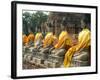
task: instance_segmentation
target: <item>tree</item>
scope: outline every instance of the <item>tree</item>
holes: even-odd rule
[[[41,24],[47,21],[47,17],[49,17],[41,11],[37,11],[34,15],[33,13],[33,18],[32,22],[33,20],[33,25],[39,29],[41,32]]]
[[[36,32],[36,27],[38,30],[37,31],[39,31],[40,30],[41,32],[41,25],[47,21],[47,19],[48,15],[45,14],[41,11],[36,11],[36,13],[32,12],[34,13],[24,12],[23,15],[23,30],[24,34],[28,34],[31,30],[34,34]]]
[[[31,26],[30,22],[31,24],[31,14],[29,12],[25,12],[24,14],[23,12],[23,18],[22,16],[23,20],[23,33],[27,35],[28,35],[29,31],[29,28],[27,27]]]

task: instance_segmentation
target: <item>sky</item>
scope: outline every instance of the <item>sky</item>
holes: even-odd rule
[[[33,13],[36,13],[38,11],[30,10],[23,10],[23,14],[25,12]],[[50,12],[44,11],[43,12],[43,13],[48,15],[49,13]]]

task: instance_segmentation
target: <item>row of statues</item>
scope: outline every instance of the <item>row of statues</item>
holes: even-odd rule
[[[63,31],[58,35],[60,36],[57,36],[51,32],[48,32],[45,36],[45,37],[43,36],[41,32],[36,33],[36,35],[35,35],[32,33],[30,33],[27,37],[24,33],[23,38],[23,45],[27,47],[27,48],[29,47],[33,47],[32,51],[34,52],[32,53],[36,52],[37,49],[40,54],[41,54],[41,53],[45,55],[56,56],[62,57],[63,59],[62,58],[63,62],[62,60],[61,65],[63,65],[63,67],[68,67],[72,66],[73,56],[77,54],[81,51],[85,49],[85,48],[89,49],[90,45],[90,31],[87,29],[83,29],[78,35],[76,41],[76,43],[71,36],[72,35],[69,35],[67,31]],[[85,65],[89,65],[90,64],[89,51],[86,55],[88,59],[87,61],[89,62]],[[37,52],[36,54],[38,54]],[[53,58],[52,59],[53,61]]]

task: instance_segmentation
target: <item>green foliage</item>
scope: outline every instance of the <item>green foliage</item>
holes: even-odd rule
[[[27,35],[28,35],[30,31],[34,33],[36,33],[36,32],[35,28],[36,30],[36,26],[38,30],[41,30],[41,24],[42,24],[47,21],[47,17],[49,16],[41,11],[36,11],[35,13],[33,12],[34,13],[24,12],[23,14],[23,18],[22,16],[23,20],[23,33]]]

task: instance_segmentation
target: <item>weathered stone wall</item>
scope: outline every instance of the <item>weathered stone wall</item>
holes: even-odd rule
[[[85,17],[86,18],[85,14],[79,13],[70,13],[56,12],[51,12],[48,18],[47,23],[48,30],[46,31],[53,31],[56,35],[60,35],[59,34],[62,30],[66,30],[71,34],[76,34],[80,32],[84,26],[86,26],[85,22],[84,21]]]

